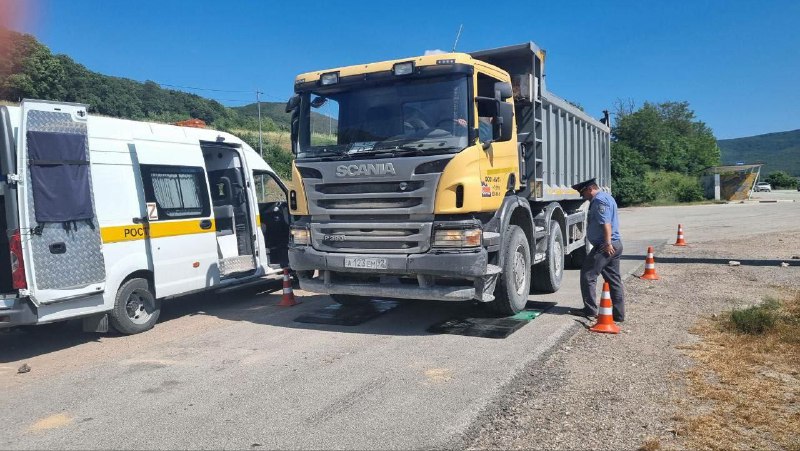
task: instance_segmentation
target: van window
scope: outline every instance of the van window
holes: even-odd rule
[[[270,173],[254,173],[254,178],[256,190],[256,196],[258,204],[278,202],[286,202],[286,194],[282,188]]]
[[[204,217],[210,216],[210,209],[204,169],[197,167],[163,166],[142,165],[142,172],[144,183],[146,200],[157,204],[159,216],[169,219]]]

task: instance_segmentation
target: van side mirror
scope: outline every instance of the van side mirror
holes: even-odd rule
[[[288,100],[286,105],[285,110],[286,113],[290,113],[296,110],[300,103],[300,99],[301,99],[299,95],[295,94]]]

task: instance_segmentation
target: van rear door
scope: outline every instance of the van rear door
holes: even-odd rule
[[[104,292],[106,276],[101,237],[93,198],[87,123],[86,105],[24,100],[21,105],[22,123],[17,139],[20,217],[20,236],[29,294],[35,303],[45,304]]]

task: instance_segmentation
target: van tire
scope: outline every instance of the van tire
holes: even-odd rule
[[[532,285],[534,290],[540,293],[555,293],[560,287],[563,276],[565,259],[564,252],[564,243],[563,236],[560,225],[555,221],[550,221],[550,232],[547,238],[547,247],[545,260],[533,266],[533,276]]]
[[[341,305],[349,306],[352,305],[362,305],[370,301],[370,297],[352,295],[338,294],[332,294],[330,295],[333,300]]]
[[[114,307],[109,316],[112,327],[120,333],[128,335],[142,332],[151,329],[158,320],[160,313],[161,301],[154,296],[149,281],[141,278],[133,278],[123,283],[117,293]]]
[[[523,310],[527,303],[531,280],[531,258],[530,245],[524,232],[518,225],[509,225],[506,230],[506,239],[503,248],[503,266],[495,290],[495,299],[489,303],[489,307],[496,312],[505,315],[513,315]]]

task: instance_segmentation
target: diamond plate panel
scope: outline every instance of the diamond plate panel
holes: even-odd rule
[[[36,285],[38,289],[73,289],[105,281],[105,269],[99,225],[95,216],[90,224],[86,221],[79,221],[67,227],[60,223],[51,223],[41,224],[41,235],[28,235],[32,245],[33,262],[36,274]],[[27,130],[34,131],[80,134],[87,138],[86,159],[89,160],[89,150],[86,123],[74,122],[68,113],[40,111],[28,111]],[[32,186],[28,182],[26,190],[29,205],[33,206],[29,211],[29,224],[36,224]],[[61,242],[66,243],[66,251],[62,254],[54,254],[50,252],[50,244]],[[29,166],[25,164],[26,180],[31,180]],[[93,189],[91,190],[93,209],[94,205]]]

